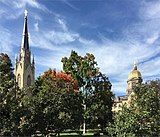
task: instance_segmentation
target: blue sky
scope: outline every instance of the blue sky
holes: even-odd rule
[[[55,68],[58,70],[62,70],[61,58],[65,56],[69,57],[71,50],[75,50],[80,55],[84,56],[87,52],[95,55],[100,70],[108,76],[112,84],[112,91],[117,95],[125,94],[127,83],[126,83],[128,75],[133,68],[133,63],[135,59],[138,65],[138,69],[141,73],[144,81],[153,79],[160,78],[160,0],[154,0],[150,1],[148,0],[0,0],[0,52],[7,52],[10,56],[14,64],[15,53],[16,55],[18,53],[20,48],[22,35],[24,14],[26,8],[28,11],[28,25],[30,40],[30,45],[32,53],[35,57],[36,69],[36,77],[49,68]]]

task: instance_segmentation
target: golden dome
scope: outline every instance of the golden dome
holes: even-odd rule
[[[134,67],[130,74],[128,76],[128,81],[134,78],[142,78],[141,73],[137,70],[137,66],[135,61],[134,63]]]

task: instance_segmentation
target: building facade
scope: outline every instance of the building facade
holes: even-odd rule
[[[23,32],[22,36],[22,40],[20,52],[18,56],[16,57],[14,69],[14,73],[16,81],[17,82],[19,87],[21,88],[29,86],[34,82],[35,68],[34,62],[34,58],[33,56],[32,63],[31,62],[31,54],[29,44],[28,32],[27,19],[27,11],[25,11],[24,22]]]
[[[140,84],[141,84],[143,80],[141,74],[137,69],[136,61],[135,63],[134,61],[134,65],[133,69],[128,76],[127,84],[126,95],[122,96],[117,96],[115,99],[114,104],[112,108],[113,113],[114,112],[117,112],[121,110],[122,110],[122,106],[126,104],[128,106],[131,99],[131,96],[134,94],[133,89],[135,85]]]

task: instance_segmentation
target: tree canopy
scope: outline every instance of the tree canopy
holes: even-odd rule
[[[44,135],[48,135],[51,131],[56,131],[54,132],[61,131],[67,129],[78,129],[82,120],[82,98],[81,94],[77,91],[77,83],[76,81],[72,79],[71,75],[66,74],[62,72],[57,72],[54,70],[50,69],[46,71],[45,71],[43,75],[39,77],[37,81],[35,83],[34,87],[30,88],[29,90],[31,93],[31,98],[29,95],[24,101],[24,103],[27,102],[26,106],[27,105],[32,115],[27,119],[26,120],[28,124],[32,123],[31,128],[35,129],[39,131]]]
[[[94,127],[98,125],[99,124],[101,124],[102,128],[112,119],[112,114],[111,107],[112,109],[113,100],[112,99],[113,95],[111,91],[111,84],[106,75],[102,74],[97,66],[98,65],[93,54],[91,54],[87,53],[84,57],[78,55],[75,51],[71,51],[71,54],[69,58],[66,57],[62,58],[61,62],[63,63],[63,69],[65,73],[70,74],[71,74],[78,83],[78,87],[82,94],[84,98],[84,103],[83,101],[84,109],[84,120],[88,123],[87,126],[95,125],[94,126]]]
[[[134,88],[134,94],[132,98],[131,99],[130,105],[129,107],[123,106],[122,111],[121,111],[115,115],[114,122],[114,124],[110,127],[107,129],[112,136],[123,137],[129,137],[127,136],[136,137],[156,137],[160,136],[160,120],[159,122],[160,116],[160,90],[160,81],[158,80],[156,81],[151,81],[145,84],[139,85]]]
[[[21,95],[20,91],[15,81],[14,82],[13,70],[10,58],[9,57],[7,54],[1,53],[0,56],[0,136],[16,136],[21,134],[20,131],[19,127],[20,123],[20,119],[23,114],[23,109],[20,105]]]
[[[22,89],[19,88],[14,78],[12,64],[8,55],[3,53],[0,54],[0,136],[30,136],[39,131],[39,133],[45,136],[51,132],[59,132],[68,129],[79,129],[84,119],[88,128],[95,128],[99,125],[102,130],[107,126],[107,130],[111,136],[124,137],[152,137],[152,136],[156,137],[160,136],[160,84],[160,80],[150,81],[144,84],[135,86],[134,91],[129,106],[122,106],[122,111],[116,114],[112,120],[113,93],[111,91],[111,84],[107,76],[100,71],[97,63],[93,54],[87,53],[84,57],[80,56],[73,50],[69,58],[65,57],[62,60],[64,72],[62,71],[58,72],[54,69],[50,69],[44,72],[44,74],[38,78],[32,86]]]

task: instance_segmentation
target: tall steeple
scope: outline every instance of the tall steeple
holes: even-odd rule
[[[28,33],[27,20],[27,10],[25,10],[24,23],[23,31],[22,42],[21,48],[24,48],[25,50],[29,50],[29,46]]]
[[[15,64],[14,72],[15,76],[17,82],[19,87],[22,88],[28,86],[30,86],[34,81],[34,72],[35,74],[34,60],[31,64],[31,55],[29,45],[28,31],[27,20],[27,11],[25,10],[24,20],[24,24],[22,37],[21,50],[19,56],[20,57],[16,59]]]

